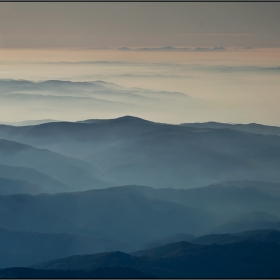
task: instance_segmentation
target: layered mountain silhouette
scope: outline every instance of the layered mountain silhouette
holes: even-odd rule
[[[141,119],[128,116],[110,120],[90,120],[76,123],[66,122],[58,122],[24,127],[0,126],[0,137],[10,141],[14,141],[42,149],[48,149],[54,152],[91,163],[93,172],[101,179],[117,185],[131,184],[146,185],[159,188],[167,187],[182,188],[191,188],[224,181],[241,180],[248,180],[274,182],[280,182],[279,168],[280,164],[280,144],[279,137],[274,135],[263,135],[226,128],[197,128],[178,125],[155,123]]]
[[[100,267],[129,267],[162,278],[263,278],[275,278],[279,277],[280,271],[279,267],[280,245],[276,243],[248,241],[238,242],[221,245],[217,244],[207,245],[200,245],[182,241],[182,242],[170,244],[144,251],[140,251],[132,254],[127,254],[119,252],[105,253],[93,255],[75,256],[64,259],[55,260],[50,262],[35,265],[32,268],[50,270],[91,270]]]
[[[39,278],[48,279],[54,278],[59,279],[76,279],[74,278],[83,279],[87,279],[87,278],[91,279],[95,278],[100,279],[100,278],[111,279],[121,278],[122,279],[141,279],[146,278],[150,279],[157,278],[153,275],[147,274],[135,269],[119,267],[107,268],[99,268],[91,270],[76,270],[78,271],[73,270],[69,271],[61,270],[39,270],[28,268],[17,267],[15,268],[9,268],[0,270],[0,278],[11,278],[16,279],[14,278],[21,279],[19,278],[28,279],[41,279]]]
[[[89,189],[110,186],[111,184],[101,181],[94,177],[94,167],[89,163],[76,159],[64,156],[46,149],[38,149],[31,146],[11,141],[0,139],[0,164],[18,167],[32,168],[53,178],[58,181],[67,186],[69,186],[68,190],[74,189],[78,190],[83,189]],[[64,191],[68,189],[64,187],[63,189],[59,189],[56,191]],[[54,192],[52,188],[51,192]]]
[[[143,245],[143,249],[145,250],[153,248],[162,246],[170,243],[174,243],[182,241],[191,241],[195,239],[196,237],[195,235],[187,234],[177,234],[175,235],[169,236],[169,237],[152,241],[148,242],[147,243]]]
[[[193,110],[205,107],[205,102],[199,99],[193,98],[184,93],[180,92],[158,91],[140,88],[127,88],[115,84],[102,81],[78,82],[63,80],[32,81],[22,80],[0,80],[0,106],[1,110],[6,110],[7,114],[3,115],[5,118],[15,118],[11,112],[17,112],[19,115],[26,116],[30,119],[35,119],[42,118],[43,120],[50,119],[61,119],[65,118],[71,120],[91,117],[94,111],[94,116],[101,118],[105,116],[112,117],[135,114],[139,116],[147,116],[152,118],[156,115],[160,117],[164,111],[166,119],[174,118],[174,109],[166,110],[166,108],[177,108],[177,111],[184,113],[186,108]],[[6,124],[10,119],[6,119]]]
[[[268,230],[256,230],[240,232],[235,233],[231,234],[215,234],[205,235],[197,237],[192,238],[190,241],[191,243],[204,245],[219,244],[225,244],[242,242],[247,241],[276,243],[280,243],[280,231],[267,229]]]
[[[42,262],[78,254],[96,253],[106,251],[110,251],[121,250],[127,252],[134,250],[133,246],[125,242],[116,241],[102,238],[98,238],[67,234],[63,233],[59,234],[51,233],[43,233],[9,229],[0,227],[0,256],[1,268],[5,267],[20,266],[27,266],[32,264],[37,261]]]
[[[16,189],[9,188],[9,194],[27,193],[31,194],[48,193],[54,193],[66,191],[71,191],[72,189],[71,187],[64,184],[44,173],[40,172],[33,168],[19,167],[12,166],[0,164],[0,175],[3,179],[7,179],[19,181],[24,182],[17,185],[20,186]],[[23,185],[28,183],[33,186],[32,189],[28,188],[27,190]],[[1,184],[1,187],[7,189],[7,187],[5,184]],[[36,186],[34,189],[34,184]]]
[[[254,230],[239,232],[228,234],[229,233],[223,234],[211,234],[199,236],[198,237],[193,235],[183,234],[174,235],[167,238],[152,242],[146,243],[143,247],[144,250],[146,250],[158,247],[172,243],[175,243],[183,241],[191,242],[191,243],[203,245],[222,244],[220,245],[239,242],[247,241],[266,242],[271,242],[280,243],[280,230],[264,229],[266,230]]]
[[[91,119],[75,122],[52,122],[22,126],[0,125],[0,244],[1,266],[0,277],[35,278],[69,278],[69,268],[73,273],[73,278],[130,278],[236,278],[279,277],[280,235],[280,139],[278,135],[278,128],[252,124],[246,125],[236,125],[213,123],[173,125],[148,121],[140,118],[127,116],[114,119]],[[69,95],[68,83],[53,82],[36,84],[47,91],[57,87]],[[86,96],[94,85],[75,84],[80,91],[82,87]],[[103,83],[95,83],[96,87],[102,91]],[[30,83],[22,82],[22,86],[30,87]],[[29,267],[38,262],[42,264]],[[112,90],[119,90],[112,85]]]
[[[159,238],[179,232],[185,232],[196,233],[205,230],[214,224],[216,225],[215,218],[212,213],[196,208],[167,201],[152,199],[139,194],[129,189],[128,188],[113,188],[74,193],[64,193],[53,195],[20,195],[0,196],[0,200],[2,211],[0,218],[0,225],[6,227],[16,230],[34,231],[44,233],[65,233],[82,235],[86,236],[120,240],[132,243],[136,245],[155,238]]]
[[[237,233],[243,230],[268,229],[280,229],[279,207],[280,203],[279,190],[276,188],[277,184],[268,184],[268,193],[261,191],[267,183],[255,182],[225,182],[224,185],[210,186],[192,189],[156,189],[148,187],[134,186],[126,186],[80,192],[63,193],[50,195],[46,194],[35,195],[21,194],[0,196],[0,223],[3,235],[3,255],[10,256],[2,261],[6,266],[25,265],[30,264],[41,258],[42,261],[75,254],[86,254],[117,250],[126,252],[155,247],[173,242],[184,241],[196,243],[196,235],[231,233],[230,239],[245,241],[255,241],[255,239],[241,238]],[[214,235],[216,241],[218,235]],[[41,248],[46,248],[41,252]]]
[[[280,128],[276,126],[271,126],[258,124],[254,123],[246,124],[232,124],[213,122],[208,122],[204,123],[184,123],[180,125],[190,127],[202,129],[204,128],[219,129],[232,129],[246,132],[259,134],[268,135],[275,135],[280,136]]]
[[[5,195],[16,194],[25,193],[36,194],[41,193],[44,191],[43,188],[37,185],[23,181],[19,180],[12,180],[4,178],[0,178],[0,195]]]
[[[196,207],[215,214],[222,220],[219,221],[231,221],[234,223],[241,219],[245,220],[275,222],[279,219],[279,196],[280,184],[276,184],[264,182],[238,181],[233,181],[229,182],[223,182],[216,184],[198,188],[186,189],[171,189],[173,188],[156,189],[148,187],[132,186],[122,187],[125,188],[131,189],[140,194],[155,199],[170,201],[192,207]]]

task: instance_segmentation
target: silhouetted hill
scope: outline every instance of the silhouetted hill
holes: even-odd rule
[[[271,242],[280,243],[280,231],[268,229],[269,230],[257,230],[241,232],[230,234],[213,234],[200,236],[191,240],[192,243],[197,244],[205,245],[216,244],[225,244],[238,242],[245,241],[269,242]]]
[[[249,237],[253,240],[260,242],[273,242],[280,243],[280,231],[278,230],[265,229],[261,230],[257,230],[240,232],[234,234],[235,236]]]
[[[143,245],[143,249],[146,250],[153,248],[162,246],[170,243],[174,243],[184,241],[193,242],[191,241],[197,237],[195,235],[187,234],[175,234],[177,235],[170,236],[166,238],[158,240],[150,241]]]
[[[280,196],[280,184],[278,183],[265,182],[257,181],[251,181],[246,180],[242,181],[235,181],[221,182],[220,185],[235,187],[240,188],[252,187],[267,194],[269,194],[278,197]],[[220,184],[215,184],[218,185]]]
[[[280,250],[280,245],[276,243],[248,242],[242,242],[223,245],[200,245],[188,243],[183,241],[148,250],[135,253],[131,255],[116,252],[104,254],[79,256],[75,256],[67,258],[36,265],[34,267],[38,269],[70,269],[74,270],[81,269],[92,269],[100,266],[104,267],[125,266],[133,268],[149,274],[155,275],[160,278],[279,278],[280,272],[279,264]]]
[[[40,233],[77,235],[95,238],[104,238],[110,240],[116,240],[125,247],[118,246],[122,251],[130,246],[124,244],[128,242],[136,249],[146,246],[153,247],[172,242],[187,240],[192,242],[193,237],[189,234],[201,235],[208,233],[232,233],[247,230],[266,228],[267,229],[279,229],[280,198],[264,192],[264,185],[260,184],[260,189],[248,182],[251,187],[244,186],[234,187],[226,185],[218,185],[185,190],[171,189],[154,189],[149,187],[133,186],[127,186],[81,192],[64,193],[52,195],[20,195],[0,196],[1,211],[0,216],[0,226],[9,228],[16,231],[21,230]],[[104,248],[113,249],[115,245],[108,241],[108,247],[103,247],[106,243],[101,243],[99,252]],[[58,246],[50,245],[49,249],[55,251]],[[19,242],[23,242],[23,237],[19,235]],[[275,186],[269,189],[270,193]]]
[[[118,240],[123,240],[138,245],[153,239],[158,239],[181,232],[192,233],[203,231],[211,226],[216,225],[215,220],[211,213],[196,208],[165,201],[157,200],[142,196],[126,190],[126,188],[109,188],[109,189],[72,193],[64,193],[53,195],[22,195],[0,196],[0,203],[2,211],[0,217],[0,226],[7,227],[18,230],[34,231],[44,233],[65,233],[74,234]]]
[[[19,116],[31,118],[41,118],[66,119],[73,120],[80,116],[83,118],[90,118],[90,116],[110,118],[125,115],[129,115],[133,114],[150,118],[161,118],[164,108],[177,108],[175,115],[173,110],[164,110],[164,116],[166,120],[177,121],[176,113],[180,112],[185,114],[185,110],[194,110],[203,106],[205,102],[196,98],[193,98],[184,93],[180,92],[159,91],[134,87],[132,88],[123,87],[119,85],[102,81],[86,81],[82,82],[62,80],[33,81],[19,80],[6,80],[0,79],[0,99],[2,107],[8,111],[17,112]],[[85,60],[84,65],[89,64]],[[51,115],[49,108],[52,108]],[[65,65],[67,63],[61,62]],[[8,116],[6,113],[6,120]]]
[[[8,228],[13,231],[29,231],[31,235],[11,233],[11,237],[16,235],[15,240],[8,243],[2,255],[11,257],[4,259],[12,265],[14,261],[28,261],[23,257],[26,253],[33,257],[37,252],[32,244],[38,244],[37,248],[43,248],[48,245],[40,257],[53,256],[57,253],[68,255],[67,247],[70,242],[81,244],[81,251],[70,251],[74,254],[83,254],[88,244],[83,238],[93,238],[92,245],[88,245],[89,253],[100,251],[104,249],[110,251],[115,248],[123,251],[128,249],[130,245],[137,250],[144,247],[147,242],[153,241],[154,246],[184,240],[192,240],[192,235],[200,235],[208,233],[225,233],[264,228],[275,229],[279,228],[280,199],[277,184],[268,184],[266,189],[266,183],[256,182],[228,182],[194,189],[156,189],[148,187],[134,186],[126,186],[80,192],[54,194],[26,195],[21,194],[0,196],[0,226]],[[77,235],[81,237],[61,239],[56,234]],[[14,248],[12,244],[17,244],[20,251],[8,249]],[[33,235],[34,233],[39,234],[38,240]],[[241,238],[237,240],[249,241]],[[102,239],[107,239],[103,243]]]
[[[280,185],[263,182],[237,181],[235,182],[222,182],[220,183],[198,188],[186,189],[173,189],[169,188],[163,189],[156,189],[147,187],[131,186],[123,187],[134,191],[142,195],[155,199],[169,201],[201,209],[215,213],[217,218],[219,218],[221,223],[228,222],[231,218],[233,223],[239,215],[243,220],[247,217],[246,221],[255,220],[253,221],[260,220],[270,222],[272,217],[274,222],[279,218],[280,209],[279,206],[279,195]]]
[[[8,179],[23,181],[40,186],[40,192],[50,193],[54,193],[66,191],[70,191],[71,189],[70,187],[41,172],[38,171],[33,168],[19,167],[11,166],[0,164],[0,177]],[[26,193],[34,194],[36,194],[32,192],[28,192]]]
[[[253,215],[246,215],[247,213],[242,214],[232,219],[230,219],[226,222],[210,230],[210,232],[215,233],[234,233],[242,231],[246,231],[262,229],[276,229],[280,230],[280,219],[276,216],[274,220],[272,217],[275,217],[264,213],[265,214],[259,216],[259,212],[258,211],[256,216],[256,213],[250,213]]]
[[[244,237],[238,236],[231,234],[211,234],[209,235],[205,235],[197,237],[190,241],[191,242],[195,244],[203,245],[220,244],[225,244],[239,242],[250,240],[250,237]]]
[[[47,269],[52,269],[57,270],[61,269],[66,270],[70,269],[79,270],[88,270],[95,269],[99,267],[132,267],[137,260],[137,257],[121,252],[117,251],[115,252],[110,252],[95,254],[78,256],[72,256],[67,258],[50,261],[45,263],[37,264],[32,266],[33,268],[42,269],[40,268]]]
[[[233,129],[241,131],[266,135],[276,135],[280,136],[280,127],[275,126],[263,125],[254,123],[246,124],[230,124],[226,123],[210,122],[207,122],[203,123],[184,123],[180,125],[184,126],[198,128],[204,128],[223,129],[227,128],[229,129]]]
[[[145,120],[141,118],[132,116],[125,116],[114,119],[90,119],[82,121],[78,121],[77,123],[86,123],[90,124],[91,123],[114,124],[132,125],[136,125],[154,124],[158,124],[151,121]]]
[[[43,192],[43,188],[41,186],[37,185],[27,182],[19,180],[14,180],[2,178],[0,176],[0,195],[4,195],[17,194],[23,193],[36,194],[41,193]]]
[[[156,277],[155,276],[144,273],[135,269],[121,267],[105,268],[99,268],[92,270],[76,270],[78,271],[73,270],[69,271],[65,270],[38,270],[29,268],[17,267],[12,268],[8,268],[0,270],[0,278],[11,278],[16,279],[14,278],[34,279],[32,278],[41,279],[39,278],[48,279],[73,279],[77,278],[82,279],[90,278],[91,279],[96,278],[101,279],[99,278],[112,279],[135,279],[139,278],[142,279],[147,278],[151,279]]]
[[[127,252],[130,251],[135,250],[131,245],[125,242],[121,242],[114,240],[66,234],[56,234],[32,232],[8,229],[6,228],[0,228],[0,259],[1,267],[27,266],[37,262],[49,261],[53,259],[61,258],[79,254],[90,254],[108,251],[122,250]]]
[[[278,223],[280,207],[280,198],[267,193],[252,186],[237,187],[225,186],[221,184],[212,186],[184,190],[170,189],[155,189],[147,187],[133,186],[115,187],[106,189],[72,193],[65,193],[54,195],[17,195],[0,197],[0,201],[3,211],[0,217],[0,225],[18,230],[22,230],[55,233],[64,233],[102,237],[110,239],[125,240],[139,244],[153,240],[160,240],[179,233],[192,234],[214,233],[217,229],[225,224],[232,226],[237,222],[242,222],[248,227],[244,228],[237,228],[233,231],[223,231],[223,233],[235,232],[245,230],[255,229],[259,227],[249,227],[254,223],[268,223],[270,228],[278,228]]]
[[[103,140],[110,141],[125,137],[132,137],[137,136],[144,132],[149,130],[153,127],[164,124],[159,124],[139,118],[130,116],[126,116],[114,119],[105,119],[89,120],[74,122],[63,122],[47,123],[38,125],[23,127],[17,127],[5,125],[0,125],[0,134],[3,139],[7,139],[29,144],[31,145],[38,141],[37,145],[43,145],[47,143],[54,143],[67,140],[66,144],[70,144],[67,142],[76,141],[87,142],[88,140],[92,140],[94,144],[98,144],[98,140]],[[115,139],[109,138],[114,134]],[[113,131],[109,130],[113,129]]]
[[[81,160],[68,157],[62,155],[45,149],[38,149],[31,146],[11,141],[0,139],[0,164],[9,165],[17,167],[26,167],[35,169],[50,176],[66,185],[70,186],[69,190],[83,190],[110,186],[111,184],[102,181],[94,177],[93,173],[95,168],[90,164]]]
[[[262,230],[257,230],[247,231],[235,233],[235,235],[244,236],[249,236],[259,239],[256,241],[262,241],[262,239],[264,239],[268,242],[279,242],[279,237],[280,231],[276,230],[266,229],[260,229]],[[277,239],[274,239],[275,238]]]
[[[67,156],[90,162],[96,168],[92,168],[101,179],[112,182],[118,185],[130,184],[145,185],[160,188],[164,187],[185,188],[196,187],[224,181],[248,180],[280,183],[279,169],[280,165],[280,137],[272,135],[263,135],[227,128],[217,129],[204,127],[200,128],[149,122],[135,117],[127,116],[110,120],[89,120],[82,122],[58,122],[24,127],[0,126],[0,137],[26,144],[39,148],[48,149]]]

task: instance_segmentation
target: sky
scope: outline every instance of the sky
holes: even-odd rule
[[[73,121],[96,118],[113,118],[128,114],[155,121],[173,123],[214,121],[236,123],[258,123],[280,126],[280,30],[280,2],[268,3],[247,2],[217,3],[195,2],[177,3],[168,2],[106,3],[94,2],[74,3],[34,2],[15,3],[1,2],[0,7],[0,122],[15,122],[27,120],[52,119]],[[69,81],[61,88],[47,87],[39,82],[49,80]],[[25,80],[33,82],[23,87],[17,80]],[[92,85],[84,84],[89,81]],[[7,80],[13,81],[10,85]]]
[[[38,2],[12,3],[0,3],[0,34],[2,47],[11,48],[31,47],[35,48],[56,47],[103,47],[126,46],[189,46],[214,47],[218,46],[229,47],[233,46],[240,47],[280,47],[280,38],[279,33],[280,19],[279,15],[280,9],[280,2],[258,3],[239,2],[225,3],[198,3],[193,2],[179,3],[170,2],[164,3],[147,3],[143,2],[131,3],[105,3],[95,2],[73,3]]]

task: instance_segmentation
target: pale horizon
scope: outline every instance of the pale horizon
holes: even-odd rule
[[[174,123],[215,121],[229,123],[256,123],[280,126],[280,94],[280,55],[279,18],[280,2],[262,3],[245,2],[217,3],[189,2],[181,3],[169,2],[91,3],[41,2],[19,3],[6,2],[0,4],[0,116],[0,122],[15,122],[34,119],[56,119],[70,121],[86,119],[111,118],[127,115],[131,115],[158,122]],[[99,85],[85,90],[81,84],[66,85],[63,94],[54,86],[48,89],[29,84],[30,88],[4,84],[5,79],[36,82],[52,80],[75,82],[88,82],[103,81],[102,90]]]
[[[1,80],[25,80],[35,82],[55,80],[74,82],[92,82],[99,81],[115,84],[121,92],[126,91],[133,95],[136,88],[152,93],[164,91],[169,92],[172,102],[162,99],[149,101],[149,96],[145,97],[147,101],[124,99],[120,96],[110,97],[109,101],[128,102],[135,107],[114,105],[111,109],[105,104],[96,108],[94,104],[84,107],[83,102],[78,106],[74,106],[70,99],[65,103],[66,99],[58,105],[51,92],[37,92],[36,95],[41,94],[50,96],[48,102],[39,99],[33,95],[29,95],[29,102],[17,98],[29,92],[13,92],[14,96],[2,93],[0,118],[0,122],[18,122],[27,120],[54,119],[69,121],[74,121],[86,119],[99,119],[113,118],[125,115],[130,115],[158,122],[174,123],[199,122],[215,121],[225,123],[256,123],[280,126],[280,115],[279,111],[280,99],[278,92],[280,87],[279,77],[280,49],[261,49],[214,51],[125,51],[113,49],[89,49],[73,48],[71,49],[2,49],[0,53],[1,69],[0,67]],[[188,96],[188,100],[180,101],[173,97],[172,92],[178,92]],[[93,92],[91,96],[95,98],[108,99],[105,95]],[[15,110],[21,114],[14,114]]]

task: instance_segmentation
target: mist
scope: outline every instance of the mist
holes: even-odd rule
[[[231,49],[221,52],[127,51],[108,49],[88,49],[27,49],[1,50],[2,61],[0,71],[2,79],[17,80],[25,80],[38,83],[30,83],[31,87],[26,90],[21,88],[5,90],[4,81],[0,83],[1,112],[0,117],[1,122],[16,122],[29,120],[48,119],[76,121],[84,119],[107,118],[119,117],[125,115],[132,115],[159,122],[174,123],[215,121],[220,122],[243,123],[250,123],[254,122],[271,125],[279,125],[279,114],[278,110],[280,99],[278,92],[280,84],[279,73],[279,63],[276,58],[279,54],[279,49]],[[93,87],[90,94],[85,95],[76,83],[68,84],[67,92],[61,93],[53,87],[47,90],[38,88],[40,82],[50,80],[81,82],[89,82],[104,81],[105,91]]]
[[[279,2],[271,3],[212,3],[192,2],[176,3],[172,1],[138,3],[103,2],[73,3],[68,2],[0,3],[0,278],[49,279],[155,279],[280,279],[280,239],[280,78]]]

